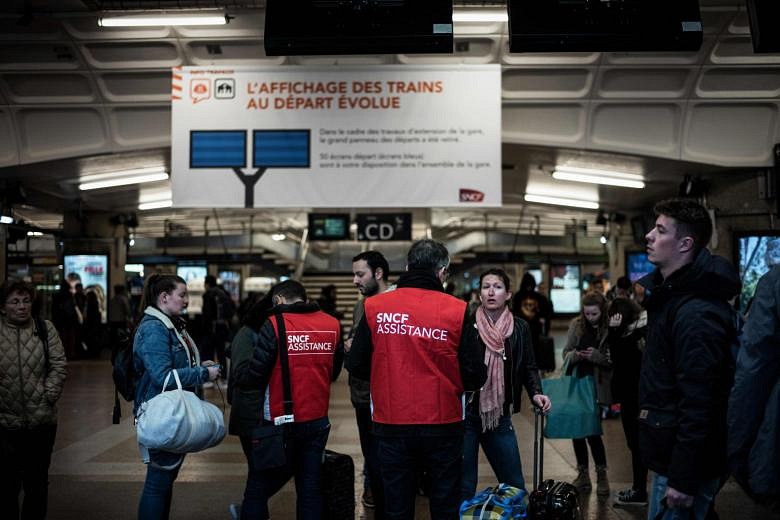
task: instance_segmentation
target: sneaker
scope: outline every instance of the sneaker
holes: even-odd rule
[[[364,507],[372,510],[375,506],[372,493],[371,488],[365,488],[362,496],[361,501]]]
[[[239,520],[241,515],[241,505],[239,504],[230,504],[229,509],[231,517],[231,520]]]
[[[618,492],[613,503],[616,505],[623,506],[646,506],[648,499],[647,494],[633,488],[629,488]]]

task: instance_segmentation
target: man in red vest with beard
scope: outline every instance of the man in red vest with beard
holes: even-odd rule
[[[240,518],[263,520],[269,518],[267,501],[294,475],[297,491],[297,517],[314,520],[321,518],[322,505],[320,467],[330,428],[328,409],[331,382],[338,376],[343,358],[343,350],[341,330],[338,320],[320,310],[316,303],[308,303],[304,287],[298,281],[288,280],[275,285],[272,291],[273,306],[269,317],[261,328],[250,361],[236,366],[235,376],[240,389],[260,391],[257,425],[287,424],[285,465],[271,468],[257,450],[263,448],[263,438],[256,441],[248,436],[241,436],[242,447],[247,458],[249,469]],[[291,415],[285,408],[279,344],[286,345],[289,369],[292,406]],[[276,315],[281,315],[282,332]]]
[[[414,519],[414,505],[417,486],[417,468],[424,468],[431,475],[430,510],[432,520],[455,520],[458,515],[463,446],[463,409],[465,392],[478,390],[486,380],[486,368],[478,351],[461,343],[462,328],[467,315],[466,302],[444,293],[443,284],[448,275],[449,257],[447,250],[441,243],[426,239],[414,243],[407,254],[407,271],[399,276],[396,290],[373,296],[365,301],[365,313],[356,330],[348,366],[353,376],[370,381],[373,429],[378,445],[378,455],[386,501],[386,518],[404,520]]]

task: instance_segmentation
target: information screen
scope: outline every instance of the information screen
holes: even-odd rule
[[[242,168],[246,166],[246,143],[247,135],[246,131],[192,131],[190,135],[190,168]]]
[[[309,238],[312,240],[344,240],[349,238],[349,216],[342,214],[318,214],[310,213],[308,217],[309,219]]]
[[[556,313],[576,313],[580,312],[581,296],[580,264],[560,264],[550,266],[550,277],[551,281],[550,296],[551,302]]]
[[[649,261],[645,252],[631,252],[626,254],[626,273],[632,283],[651,273],[655,270],[655,266],[651,263]]]
[[[310,164],[310,130],[254,130],[253,135],[254,150],[253,157],[253,167],[258,168],[268,167],[283,168],[308,168]]]

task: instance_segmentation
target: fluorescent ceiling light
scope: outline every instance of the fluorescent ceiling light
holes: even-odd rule
[[[28,237],[43,236],[43,233],[38,231],[28,231],[27,234]]]
[[[97,174],[84,176],[79,179],[79,189],[83,191],[134,184],[166,180],[168,179],[168,174],[164,168],[160,167],[151,167]]]
[[[172,199],[172,190],[162,190],[160,191],[141,191],[138,199],[140,203],[154,202]]]
[[[557,197],[543,195],[525,194],[524,200],[528,202],[566,206],[590,209],[598,209],[599,203],[595,201]]]
[[[143,203],[138,204],[138,209],[142,211],[145,210],[157,209],[166,208],[172,207],[172,199],[167,200],[155,201]]]
[[[484,22],[482,23],[493,22],[504,23],[508,21],[508,14],[506,10],[465,10],[463,11],[454,11],[452,17],[453,22]]]
[[[98,25],[104,27],[180,26],[215,25],[224,25],[228,23],[228,16],[223,13],[200,13],[178,14],[166,14],[161,14],[108,15],[98,18]]]
[[[14,220],[13,217],[4,215],[3,215],[1,216],[0,217],[0,224],[13,224]]]
[[[275,233],[271,235],[272,240],[277,241],[282,241],[286,239],[286,235],[282,233]]]
[[[645,187],[643,175],[630,173],[572,166],[557,166],[553,172],[552,177],[558,180],[562,180],[607,185],[640,189]]]

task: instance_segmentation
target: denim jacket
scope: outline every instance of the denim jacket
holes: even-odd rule
[[[209,378],[207,368],[199,366],[200,360],[195,343],[185,330],[178,332],[168,316],[151,305],[144,312],[144,316],[135,334],[133,347],[134,357],[134,368],[138,377],[133,412],[135,416],[140,405],[162,392],[164,380],[172,369],[176,368],[184,390],[194,391]],[[185,342],[185,337],[189,340],[195,361],[191,363]],[[166,389],[176,388],[176,381],[171,376]]]

